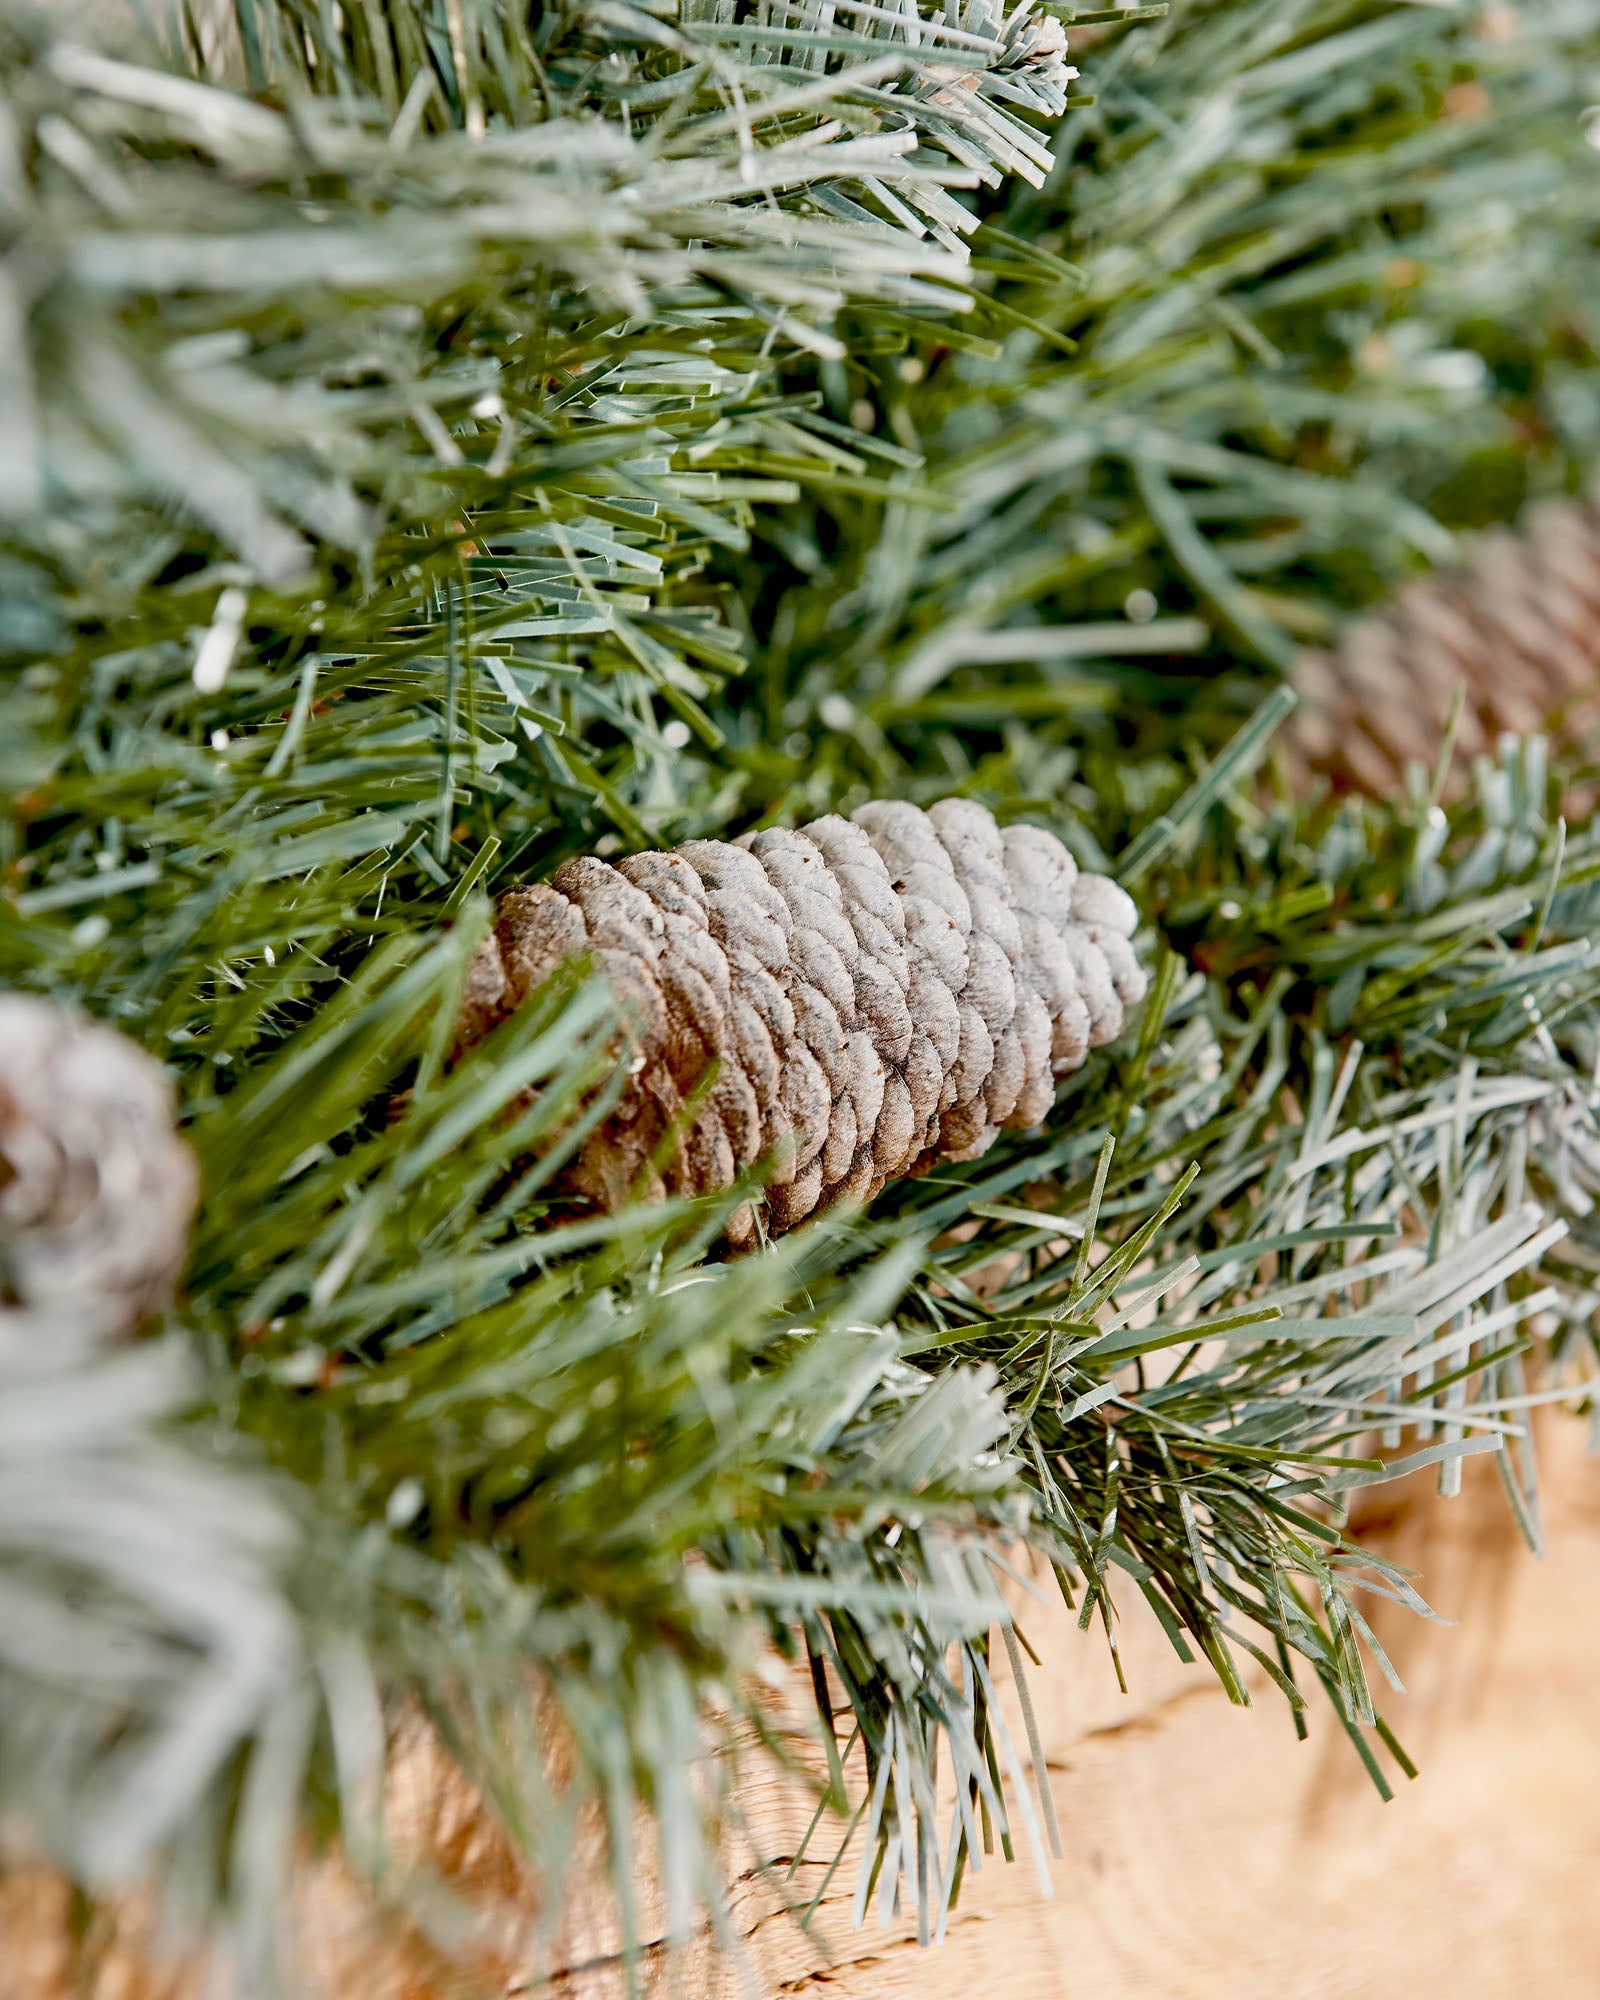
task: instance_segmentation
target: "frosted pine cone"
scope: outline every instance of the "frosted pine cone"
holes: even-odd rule
[[[66,1007],[19,993],[0,993],[0,1300],[28,1307],[63,1307],[80,1314],[101,1333],[122,1332],[168,1301],[183,1265],[199,1182],[192,1153],[176,1132],[172,1089],[159,1066],[128,1039]]]
[[[1391,607],[1351,622],[1335,650],[1303,653],[1292,674],[1302,703],[1284,730],[1283,746],[1292,768],[1329,771],[1372,793],[1392,792],[1410,760],[1432,766],[1443,740],[1458,684],[1466,693],[1456,752],[1465,759],[1491,750],[1497,733],[1572,728],[1593,719],[1582,712],[1600,690],[1600,507],[1559,501],[1533,508],[1520,532],[1497,528],[1480,538],[1467,568],[1423,578],[1402,590]]]
[[[728,1188],[743,1171],[764,1162],[766,1228],[782,1232],[841,1198],[865,1202],[898,1175],[982,1155],[1002,1128],[1037,1125],[1052,1105],[1055,1080],[1115,1036],[1146,984],[1131,943],[1137,915],[1127,894],[1104,877],[1081,873],[1056,837],[1031,825],[1000,829],[982,806],[948,799],[925,813],[908,803],[870,802],[848,820],[830,814],[798,831],[768,829],[731,844],[703,840],[609,864],[593,858],[567,862],[550,884],[507,892],[472,969],[458,1036],[463,1046],[481,1037],[569,958],[587,953],[610,980],[637,1044],[633,1086],[617,1112],[589,1140],[572,1176],[575,1189],[611,1209],[635,1192],[703,1194]],[[647,1168],[670,1129],[680,1133],[676,1154],[653,1184]],[[756,1217],[746,1207],[728,1229],[735,1243],[753,1235]]]

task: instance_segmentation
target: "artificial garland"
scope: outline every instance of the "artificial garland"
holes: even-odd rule
[[[158,1873],[237,1984],[268,1989],[306,1837],[336,1834],[367,1889],[405,1901],[372,1808],[419,1708],[555,1904],[569,1816],[603,1800],[622,1960],[643,1935],[631,1894],[641,1807],[659,1828],[668,1941],[723,1904],[704,1754],[724,1713],[765,1726],[745,1673],[758,1640],[793,1654],[834,1762],[815,1844],[935,1930],[986,1841],[1029,1846],[1033,1791],[993,1708],[995,1572],[1024,1541],[1107,1634],[1133,1594],[1241,1700],[1251,1658],[1301,1713],[1314,1680],[1375,1777],[1408,1766],[1375,1702],[1360,1591],[1412,1588],[1344,1532],[1350,1486],[1491,1449],[1530,1540],[1539,1528],[1525,1407],[1583,1386],[1592,1310],[1592,834],[1562,831],[1535,747],[1502,749],[1475,803],[1441,823],[1424,798],[1334,808],[1240,795],[1294,646],[1423,556],[1444,562],[1463,506],[1513,513],[1488,479],[1575,485],[1588,389],[1541,286],[1593,258],[1577,110],[1591,35],[1562,12],[1508,43],[1437,14],[1233,0],[1089,23],[1099,103],[1071,105],[1053,22],[987,5],[829,20],[686,0],[675,11],[249,0],[233,37],[112,61],[5,13],[2,349],[3,970],[30,993],[71,995],[171,1068],[206,1194],[169,1338],[70,1367],[66,1341],[0,1342],[0,1472],[26,1526],[0,1577],[27,1614],[0,1627],[3,1818],[101,1901]],[[907,1175],[784,1234],[784,1127],[707,1111],[740,1044],[652,943],[677,867],[614,859],[767,828],[739,852],[785,908],[794,827],[877,800],[959,798],[1060,833],[1087,871],[1116,869],[1152,922],[1151,986],[1129,1028],[1065,1078],[1043,1128],[989,1130],[1001,1092],[958,1045]],[[853,973],[827,1004],[863,1059],[837,1089],[807,1000],[818,1201],[871,1188],[896,1073],[887,986]],[[534,896],[614,977],[495,989],[526,889],[582,879]],[[1494,374],[1472,361],[1471,284],[1488,283],[1546,443],[1528,460]],[[1364,395],[1358,318],[1405,316],[1426,369]],[[668,1200],[573,1217],[570,1193],[604,1147]],[[1490,80],[1497,118],[1460,118],[1462,66]],[[775,1237],[758,1256],[707,1254],[756,1219]],[[651,995],[695,1033],[653,1045]],[[661,1148],[603,1131],[628,1106]],[[1497,203],[1515,240],[1477,254]],[[934,1777],[966,1774],[954,1820]]]

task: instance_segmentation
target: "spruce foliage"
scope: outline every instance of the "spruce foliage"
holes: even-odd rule
[[[574,1811],[602,1801],[628,1953],[637,1804],[653,1812],[673,1932],[721,1902],[707,1735],[765,1721],[750,1666],[770,1643],[818,1688],[834,1776],[814,1841],[935,1930],[986,1835],[1047,1854],[1049,1794],[994,1705],[1004,1569],[1030,1549],[1107,1638],[1134,1595],[1241,1700],[1254,1662],[1302,1715],[1324,1697],[1382,1789],[1408,1766],[1373,1689],[1391,1673],[1360,1606],[1373,1591],[1425,1609],[1414,1582],[1345,1539],[1344,1495],[1404,1468],[1492,1450],[1529,1539],[1540,1533],[1527,1407],[1589,1393],[1596,1233],[1594,838],[1558,816],[1582,768],[1512,742],[1447,812],[1441,765],[1385,804],[1280,798],[1263,776],[1292,646],[1535,490],[1576,486],[1600,429],[1588,312],[1600,191],[1577,113],[1598,26],[1585,5],[1497,15],[1234,0],[1081,17],[1066,70],[1054,7],[517,6],[507,0],[237,0],[233,37],[103,54],[9,3],[0,17],[0,980],[86,1005],[173,1066],[206,1191],[183,1298],[158,1340],[91,1360],[18,1310],[0,1317],[0,1803],[95,1892],[163,1868],[189,1911],[221,1911],[247,1991],[290,1979],[281,1915],[299,1830],[335,1831],[379,1892],[405,1895],[373,1810],[392,1721],[419,1702],[557,1897]],[[460,988],[492,894],[564,860],[951,791],[1050,825],[1150,911],[1151,993],[1125,1037],[1071,1080],[1048,1124],[745,1259],[720,1258],[714,1203],[577,1216],[549,1191],[562,1162],[616,1090],[603,988],[563,978],[454,1067],[447,1061]],[[566,1785],[534,1728],[530,1676],[577,1753]]]

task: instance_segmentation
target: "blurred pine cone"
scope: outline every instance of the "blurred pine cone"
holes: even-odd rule
[[[67,1007],[20,993],[0,993],[0,1308],[64,1308],[94,1334],[119,1334],[168,1302],[184,1262],[199,1185],[193,1154],[176,1131],[173,1092],[161,1068],[130,1040]]]
[[[1553,500],[1532,509],[1519,530],[1494,529],[1479,538],[1466,568],[1421,579],[1404,588],[1390,607],[1351,622],[1333,650],[1302,653],[1292,673],[1302,704],[1282,733],[1281,748],[1294,778],[1320,771],[1370,793],[1391,793],[1411,759],[1431,768],[1444,737],[1458,685],[1466,691],[1455,755],[1464,760],[1491,750],[1498,733],[1553,729],[1566,734],[1593,718],[1583,713],[1600,689],[1600,506]]]
[[[1080,872],[1059,839],[1032,825],[1001,829],[980,805],[948,799],[925,813],[908,803],[870,802],[849,820],[829,815],[796,832],[768,829],[731,844],[705,840],[608,864],[592,857],[566,863],[549,884],[505,893],[469,976],[457,1044],[475,1042],[568,959],[587,954],[609,978],[637,1046],[632,1085],[622,1105],[588,1140],[571,1178],[574,1189],[610,1210],[636,1192],[698,1194],[723,1190],[759,1161],[771,1172],[763,1207],[768,1233],[782,1232],[842,1197],[867,1201],[892,1177],[983,1154],[1001,1128],[1038,1124],[1053,1102],[1054,1081],[1116,1035],[1146,985],[1131,944],[1137,914],[1127,894],[1106,878]],[[757,1219],[747,1203],[728,1226],[733,1243],[751,1239]],[[654,1180],[649,1167],[670,1131],[678,1141]]]

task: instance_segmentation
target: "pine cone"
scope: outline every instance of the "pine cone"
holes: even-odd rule
[[[1282,748],[1296,776],[1323,770],[1368,793],[1391,793],[1411,759],[1431,767],[1444,737],[1458,683],[1466,696],[1455,752],[1465,759],[1491,750],[1497,734],[1550,728],[1568,734],[1583,720],[1582,708],[1600,689],[1600,506],[1556,500],[1532,509],[1520,532],[1496,528],[1480,538],[1467,568],[1422,579],[1402,589],[1392,607],[1350,623],[1335,650],[1303,653],[1292,673],[1302,704],[1283,731]]]
[[[19,993],[0,993],[0,1305],[65,1308],[101,1334],[121,1333],[168,1302],[183,1264],[199,1186],[193,1154],[176,1132],[173,1092],[161,1068],[128,1039],[69,1008]]]
[[[610,1210],[636,1192],[699,1194],[727,1189],[744,1170],[766,1162],[765,1226],[773,1234],[842,1199],[870,1200],[892,1177],[982,1155],[1001,1128],[1037,1125],[1052,1106],[1055,1078],[1083,1064],[1090,1046],[1111,1041],[1146,985],[1131,944],[1137,914],[1127,894],[1104,877],[1080,873],[1059,839],[1035,826],[1000,828],[981,805],[948,799],[925,813],[908,803],[870,802],[848,820],[830,814],[797,832],[767,829],[730,844],[702,840],[608,864],[592,857],[566,863],[550,884],[506,892],[470,973],[457,1046],[475,1042],[572,956],[588,953],[609,979],[635,1038],[634,1082],[623,1104],[589,1140],[571,1178],[574,1189]],[[749,1241],[757,1220],[747,1204],[728,1227],[733,1243]],[[672,1129],[680,1136],[657,1180],[648,1167]]]

